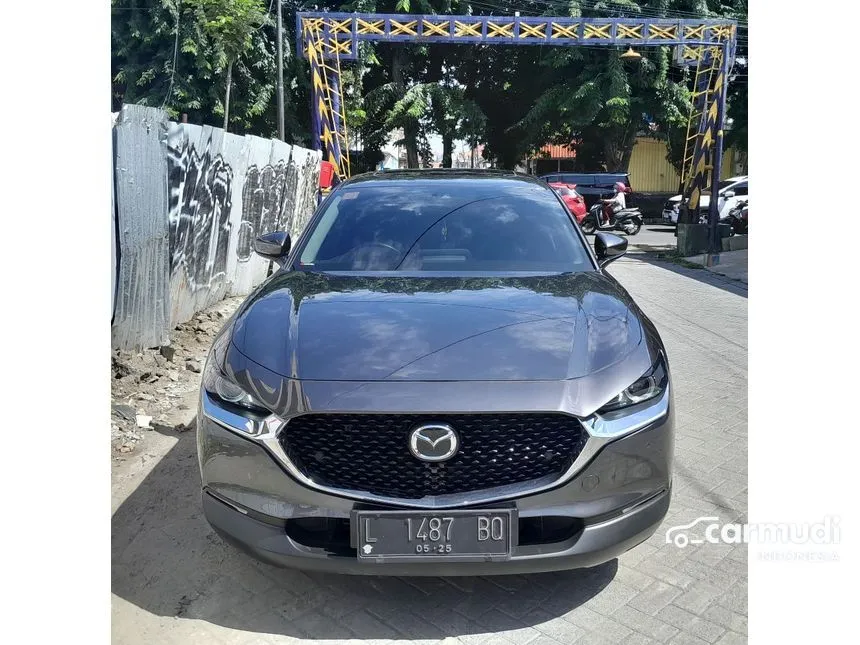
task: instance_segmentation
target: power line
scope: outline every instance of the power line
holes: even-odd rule
[[[272,8],[274,4],[275,0],[270,0],[270,3],[267,12],[267,18],[272,12]],[[264,22],[254,31],[260,31],[267,24]]]
[[[168,99],[172,91],[177,63],[178,57],[179,28],[181,0],[177,0],[176,9],[176,24],[173,62],[168,90],[162,103],[160,109],[164,109]]]

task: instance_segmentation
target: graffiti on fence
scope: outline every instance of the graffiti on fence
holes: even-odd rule
[[[241,263],[250,260],[253,247],[253,241],[256,235],[277,230],[283,218],[285,200],[285,196],[289,191],[287,187],[288,165],[282,160],[275,165],[268,164],[262,168],[251,166],[247,171],[242,191],[242,216],[238,233],[237,258]],[[291,174],[296,174],[293,166]]]
[[[130,105],[124,106],[114,125],[114,205],[112,231],[116,234],[115,318],[112,324],[112,344],[125,350],[168,343],[169,330],[228,295],[237,296],[248,294],[268,276],[269,263],[253,255],[253,241],[258,234],[276,230],[288,230],[295,240],[314,211],[320,152],[254,136],[238,136],[213,127],[173,123],[161,109]]]
[[[171,281],[181,271],[184,275],[184,280],[191,292],[204,288],[216,292],[226,287],[227,259],[231,225],[230,218],[233,170],[220,154],[211,154],[211,138],[202,152],[198,152],[193,144],[183,137],[178,139],[177,145],[168,145],[168,183],[169,189],[168,212]]]

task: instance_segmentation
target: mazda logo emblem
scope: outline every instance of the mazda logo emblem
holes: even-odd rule
[[[411,453],[420,460],[428,462],[440,462],[452,458],[457,452],[459,448],[459,439],[455,431],[449,426],[445,424],[426,424],[418,427],[411,431],[409,438],[409,448]]]

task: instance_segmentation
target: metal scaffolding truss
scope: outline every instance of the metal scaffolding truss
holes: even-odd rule
[[[625,46],[654,45],[677,46],[676,55],[678,62],[695,63],[700,55],[698,48],[704,45],[719,45],[734,40],[737,26],[733,21],[710,19],[695,20],[640,18],[602,18],[460,16],[299,12],[297,16],[297,34],[300,39],[305,23],[321,30],[325,58],[339,56],[341,60],[356,59],[358,43],[375,41],[398,42],[572,46]]]

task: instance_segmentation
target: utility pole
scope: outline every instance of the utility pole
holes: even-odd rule
[[[712,161],[711,192],[709,206],[709,251],[708,266],[713,260],[719,261],[719,255],[722,248],[718,231],[719,217],[719,184],[721,179],[722,161],[724,149],[724,136],[728,75],[729,69],[728,60],[730,52],[728,43],[724,43],[722,47],[721,71],[722,83],[720,95],[714,99],[717,101],[718,111],[716,126],[717,130]]]
[[[281,0],[277,0],[277,95],[278,117],[278,135],[280,140],[285,141],[285,126],[283,72],[283,31],[282,4]]]

